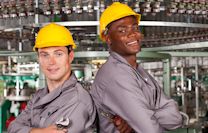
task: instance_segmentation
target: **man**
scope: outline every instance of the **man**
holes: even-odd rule
[[[115,2],[105,10],[101,16],[100,21],[100,31],[101,39],[108,44],[110,51],[110,55],[107,61],[99,70],[95,78],[92,88],[91,93],[97,108],[99,116],[100,130],[101,133],[118,133],[118,131],[115,127],[109,120],[109,116],[119,115],[122,118],[138,133],[161,133],[165,130],[172,130],[182,126],[182,118],[174,101],[166,97],[158,84],[136,61],[137,60],[136,55],[140,50],[140,45],[142,37],[141,32],[140,34],[138,26],[140,19],[140,14],[135,13],[133,10],[126,5],[118,2]]]
[[[67,28],[61,26],[54,23],[51,23],[42,28],[39,32],[35,43],[34,50],[37,51],[39,61],[41,70],[45,74],[47,85],[45,88],[39,90],[34,94],[32,99],[28,102],[27,107],[16,119],[9,127],[8,132],[11,133],[65,133],[67,132],[72,133],[85,133],[92,132],[92,128],[95,121],[96,114],[96,110],[94,107],[93,102],[89,94],[77,81],[76,77],[71,71],[71,63],[74,57],[74,53],[73,50],[76,46],[70,33]]]

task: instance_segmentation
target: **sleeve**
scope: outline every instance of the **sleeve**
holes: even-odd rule
[[[87,100],[86,102],[88,101],[89,103],[87,104],[83,103],[79,103],[75,109],[74,109],[73,113],[69,116],[72,121],[72,126],[68,128],[68,133],[79,133],[83,132],[84,133],[88,133],[92,131],[94,127],[96,116],[96,110],[92,102]]]
[[[31,115],[32,101],[30,100],[27,104],[27,105],[26,109],[22,111],[20,115],[9,125],[8,129],[8,133],[29,133],[29,131],[30,131],[32,127],[31,126]]]
[[[148,102],[143,94],[142,89],[138,83],[136,78],[133,77],[127,70],[123,70],[119,68],[116,75],[109,78],[108,79],[106,89],[104,96],[104,100],[103,101],[105,106],[109,108],[118,115],[122,117],[136,132],[141,133],[157,133],[161,132],[160,126],[156,119],[153,117],[154,113],[154,111],[150,109]]]
[[[164,95],[164,93],[161,89],[161,98],[159,104],[160,104],[158,109],[155,110],[155,115],[154,115],[159,123],[164,129],[168,130],[172,130],[178,128],[182,126],[182,117],[178,109],[178,107],[175,101],[171,99],[170,99]]]
[[[88,112],[86,112],[87,116],[86,114],[87,121],[85,125],[85,132],[87,133],[95,128],[96,124],[95,126],[96,122],[95,124],[96,120],[95,122],[96,118],[96,109],[94,105],[94,103],[92,103],[92,104],[87,106],[88,110]]]

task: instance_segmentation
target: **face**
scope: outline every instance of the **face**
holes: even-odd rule
[[[44,48],[38,49],[38,55],[40,66],[42,71],[45,75],[47,80],[59,82],[65,81],[70,75],[71,71],[71,65],[70,65],[74,57],[74,54],[72,50],[69,54],[67,47],[46,47],[48,48]]]
[[[110,46],[111,50],[123,56],[129,56],[133,55],[135,56],[140,50],[140,45],[141,39],[142,37],[140,32],[139,31],[138,22],[135,16],[128,16],[123,18],[122,18],[111,23],[107,34],[105,37],[106,37],[106,41],[109,46]]]

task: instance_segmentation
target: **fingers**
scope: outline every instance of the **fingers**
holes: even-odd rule
[[[57,133],[67,133],[69,131],[67,129],[63,129],[61,130],[57,130]]]
[[[68,131],[68,129],[63,128],[61,129],[56,127],[58,126],[55,125],[51,125],[53,126],[49,126],[54,132],[55,133],[67,133]]]
[[[129,126],[127,122],[120,117],[118,116],[116,116],[113,121],[114,125],[116,126],[117,130],[119,130],[120,133],[132,133],[133,131],[133,129]]]
[[[133,130],[128,128],[129,129],[121,130],[120,133],[133,133]]]
[[[56,125],[50,125],[50,126],[43,128],[32,128],[30,131],[30,133],[67,133],[68,131],[68,129],[64,129],[58,130]]]
[[[67,133],[69,131],[66,129],[56,129],[57,133]]]
[[[56,130],[59,131],[56,133],[67,133],[68,131],[68,129],[64,128],[60,128],[56,126]]]
[[[113,120],[113,122],[117,128],[119,125],[121,125],[122,121],[121,117],[117,116],[115,116]]]

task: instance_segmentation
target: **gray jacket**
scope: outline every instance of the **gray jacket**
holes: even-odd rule
[[[110,56],[105,64],[101,68],[98,72],[92,86],[91,94],[93,98],[97,108],[99,117],[100,125],[100,133],[119,133],[115,127],[109,119],[109,114],[121,116],[137,133],[162,133],[165,129],[170,130],[178,128],[182,125],[182,118],[178,110],[177,105],[174,100],[172,100],[166,97],[157,82],[140,66],[136,69],[130,66],[126,60],[115,52],[111,52]]]
[[[62,118],[69,118],[73,124],[68,129],[68,133],[86,133],[91,127],[94,123],[96,115],[96,110],[94,106],[93,102],[89,94],[77,81],[77,80],[73,73],[68,80],[64,84],[53,91],[49,93],[47,88],[41,89],[36,92],[33,97],[28,103],[26,109],[17,117],[15,121],[10,124],[8,131],[8,133],[27,133],[33,128],[43,128],[48,126],[53,125]]]

